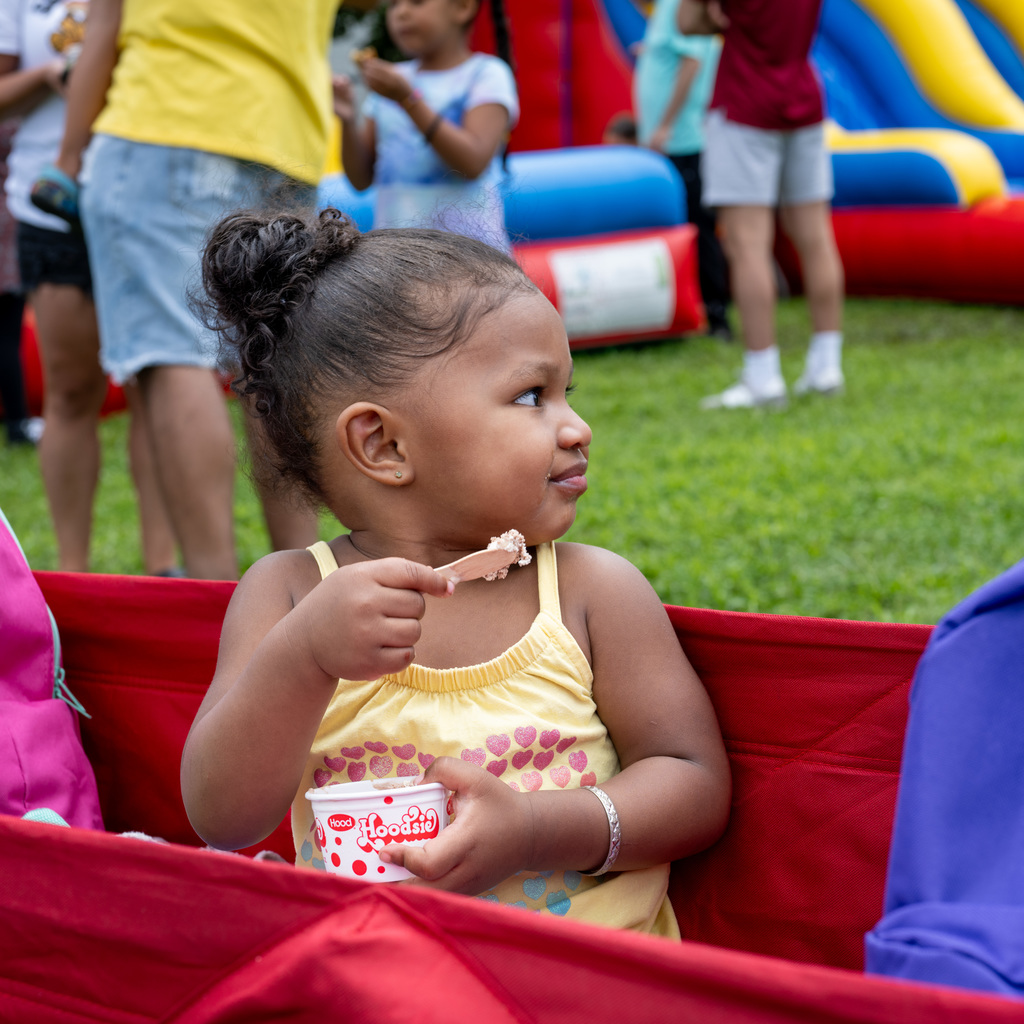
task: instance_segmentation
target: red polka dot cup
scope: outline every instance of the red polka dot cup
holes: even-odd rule
[[[419,846],[438,835],[448,822],[447,793],[441,783],[403,785],[397,779],[335,784],[307,791],[305,795],[313,808],[318,844],[322,852],[326,869],[331,873],[372,882],[391,882],[413,877],[406,868],[382,862],[377,854],[392,844],[402,843]]]

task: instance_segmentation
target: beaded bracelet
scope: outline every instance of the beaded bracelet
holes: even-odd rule
[[[603,790],[595,786],[583,786],[582,788],[590,791],[600,800],[608,818],[610,837],[608,852],[604,862],[597,870],[581,873],[592,876],[603,875],[611,869],[618,856],[621,843],[621,832],[619,818],[613,802]]]

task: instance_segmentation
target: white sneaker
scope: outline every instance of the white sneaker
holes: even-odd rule
[[[842,369],[835,368],[823,371],[811,372],[806,370],[794,384],[794,394],[803,395],[813,392],[825,395],[833,395],[841,393],[844,389],[845,381]]]
[[[753,390],[747,382],[742,379],[734,385],[719,394],[709,396],[701,400],[700,409],[735,409],[765,407],[784,408],[788,400],[785,380],[781,376],[770,382],[767,389]]]

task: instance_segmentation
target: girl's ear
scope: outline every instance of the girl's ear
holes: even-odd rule
[[[457,22],[462,28],[468,30],[480,9],[481,0],[450,0],[455,9],[455,14]]]
[[[402,452],[394,417],[388,409],[372,403],[357,402],[344,409],[336,422],[336,434],[339,446],[346,457],[365,476],[389,486],[399,486],[409,483],[413,477],[412,467]]]

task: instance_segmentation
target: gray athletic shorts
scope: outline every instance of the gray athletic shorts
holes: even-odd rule
[[[704,186],[703,201],[709,207],[746,205],[765,206],[797,205],[831,200],[834,191],[831,158],[825,147],[823,122],[794,130],[769,130],[728,121],[720,110],[710,110],[707,116],[705,128],[705,146],[701,160],[701,172]]]

